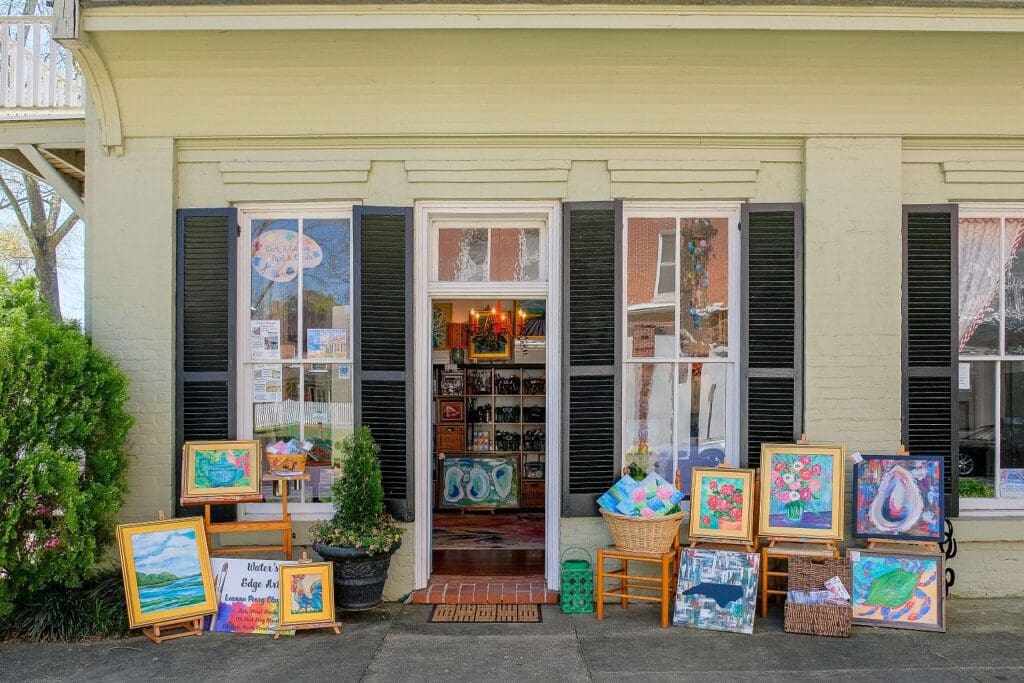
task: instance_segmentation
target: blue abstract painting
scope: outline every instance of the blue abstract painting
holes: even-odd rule
[[[760,554],[691,548],[684,548],[681,555],[673,624],[695,628],[752,634],[753,628],[760,559]]]

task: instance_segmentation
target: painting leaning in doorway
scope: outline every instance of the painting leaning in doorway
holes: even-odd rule
[[[134,628],[162,622],[206,615],[217,611],[217,604],[202,517],[190,518],[122,525],[117,526],[117,532],[130,626]]]
[[[842,537],[844,491],[845,447],[836,445],[764,444],[761,452],[760,535],[797,538],[838,539]]]

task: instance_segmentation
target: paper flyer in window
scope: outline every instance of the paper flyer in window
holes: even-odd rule
[[[253,368],[253,402],[262,403],[281,402],[283,394],[282,368],[278,366],[261,365]]]
[[[312,328],[307,331],[307,358],[344,358],[348,356],[347,339],[347,330],[343,328],[326,329]]]
[[[280,320],[252,320],[250,335],[250,355],[253,360],[280,360]]]
[[[1012,498],[1024,498],[1024,469],[1018,468],[1004,468],[1000,470],[1000,481],[999,492],[1001,497]]]

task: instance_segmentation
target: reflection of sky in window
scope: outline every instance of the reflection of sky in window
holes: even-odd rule
[[[256,268],[252,268],[251,295],[252,319],[280,319],[278,308],[284,306],[294,310],[297,305],[298,285],[297,278],[287,282],[276,282],[260,275]],[[278,219],[276,220],[253,220],[252,225],[252,245],[255,250],[262,236],[272,231],[277,230],[298,232],[298,221],[293,219]],[[278,306],[274,306],[274,302],[278,302]]]
[[[336,305],[347,305],[350,301],[350,227],[348,219],[336,219],[324,220],[319,219],[304,221],[304,234],[313,240],[321,247],[323,258],[319,265],[305,269],[303,275],[305,292],[315,292],[331,297]]]

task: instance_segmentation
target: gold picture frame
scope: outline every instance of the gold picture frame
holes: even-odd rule
[[[218,612],[218,605],[202,517],[176,519],[117,525],[117,535],[129,622],[132,629],[170,621],[175,621],[198,617]]]
[[[843,534],[845,487],[845,446],[829,444],[762,444],[761,455],[759,534],[766,536],[807,539],[840,540]]]
[[[689,526],[689,538],[752,544],[754,538],[753,513],[758,501],[754,499],[755,470],[727,468],[708,467],[691,469],[691,512]]]
[[[278,613],[279,617],[279,629],[310,624],[321,624],[335,621],[335,610],[333,586],[333,566],[331,562],[300,562],[296,564],[281,565],[279,586],[280,598]]]
[[[235,441],[192,441],[184,443],[182,455],[181,505],[193,505],[215,503],[262,502],[263,452],[261,443],[257,440]]]

